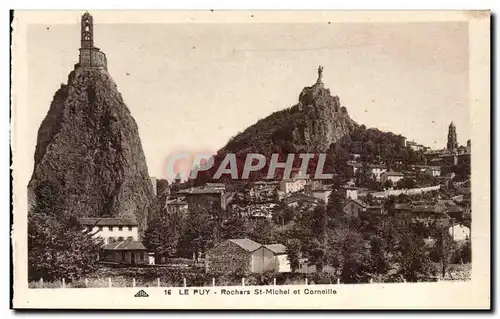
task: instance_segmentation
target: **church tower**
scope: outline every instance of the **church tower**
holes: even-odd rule
[[[81,17],[81,48],[92,48],[93,46],[93,19],[91,15],[87,12]]]
[[[94,46],[93,17],[87,12],[82,15],[81,20],[81,45],[80,49],[79,62],[76,66],[78,68],[82,67],[87,68],[102,68],[107,70],[107,62],[106,55],[98,48]]]
[[[453,122],[451,122],[450,126],[449,124],[448,135],[447,150],[451,152],[456,152],[458,148],[457,136],[456,132],[456,128]]]

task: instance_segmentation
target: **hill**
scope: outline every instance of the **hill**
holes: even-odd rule
[[[213,169],[201,173],[195,184],[202,184],[212,177],[227,153],[236,153],[239,176],[242,172],[246,154],[253,153],[264,154],[268,159],[272,153],[278,153],[284,161],[285,155],[291,153],[327,153],[325,172],[334,173],[347,177],[348,168],[345,163],[351,159],[351,154],[359,154],[363,161],[383,163],[390,165],[402,161],[410,163],[417,163],[422,162],[422,154],[418,154],[406,146],[404,137],[390,132],[383,132],[375,128],[367,128],[363,125],[358,125],[349,115],[346,107],[342,105],[338,96],[333,96],[329,89],[325,88],[322,79],[322,66],[318,70],[318,78],[315,84],[304,88],[299,95],[297,104],[289,108],[275,112],[254,124],[230,139],[226,145],[218,151],[214,159],[215,164]],[[310,161],[310,173],[314,173],[317,157]],[[262,173],[255,172],[250,175],[250,179],[259,179],[263,177]],[[300,166],[300,161],[295,161],[294,166]],[[221,179],[227,181],[227,176],[223,175]],[[268,165],[261,170],[266,171]],[[279,171],[276,179],[280,178]]]
[[[297,104],[289,108],[274,113],[256,123],[234,137],[220,150],[218,154],[233,153],[250,153],[257,152],[262,154],[279,153],[312,152],[324,152],[336,141],[349,134],[358,126],[349,116],[346,108],[340,104],[339,96],[332,96],[329,89],[325,89],[321,78],[322,70],[320,66],[318,80],[314,85],[304,88],[300,94]]]
[[[132,219],[138,221],[140,229],[144,228],[149,213],[154,205],[154,196],[138,131],[137,125],[109,73],[104,68],[77,68],[69,74],[68,84],[63,84],[55,94],[49,110],[38,131],[34,170],[28,186],[28,193],[31,207],[41,200],[44,192],[58,197],[58,207],[53,207],[57,214],[65,214],[77,217],[119,217]]]

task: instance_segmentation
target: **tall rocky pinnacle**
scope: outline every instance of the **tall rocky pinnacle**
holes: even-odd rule
[[[316,83],[309,87],[305,87],[300,93],[298,103],[290,108],[276,112],[256,123],[234,137],[227,144],[219,153],[233,152],[238,153],[260,152],[267,153],[283,151],[288,152],[306,151],[311,152],[325,152],[331,145],[350,133],[359,125],[349,117],[347,110],[341,103],[338,96],[332,96],[330,90],[324,88],[323,78],[323,69],[321,65],[318,69],[318,77]]]
[[[37,187],[41,185],[50,185],[61,197],[63,204],[58,208],[62,213],[80,217],[116,217],[136,220],[139,224],[139,230],[144,231],[148,216],[155,206],[153,191],[136,123],[110,75],[107,71],[107,63],[104,53],[93,46],[93,29],[91,15],[85,14],[82,18],[82,47],[80,51],[80,61],[69,75],[67,84],[63,84],[55,94],[49,110],[39,129],[34,159],[35,163],[34,170],[27,189],[31,208],[36,202]]]

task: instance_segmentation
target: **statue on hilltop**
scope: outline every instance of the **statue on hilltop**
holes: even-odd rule
[[[322,83],[323,71],[323,66],[320,65],[318,68],[318,76],[317,83]]]

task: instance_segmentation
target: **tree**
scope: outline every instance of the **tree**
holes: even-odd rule
[[[398,181],[396,185],[398,189],[410,189],[415,187],[415,181],[411,178],[404,177],[404,178]]]
[[[183,219],[181,215],[175,212],[169,212],[162,209],[158,214],[149,220],[144,236],[143,242],[146,247],[154,252],[156,257],[164,257],[169,258],[177,255],[178,244],[182,229]]]
[[[336,269],[336,273],[344,283],[363,282],[367,281],[370,255],[368,242],[364,240],[362,234],[356,231],[346,228],[338,229],[329,232],[328,237],[326,253],[326,260],[329,265]]]
[[[242,218],[238,216],[234,216],[229,219],[228,220],[223,222],[221,229],[221,239],[230,239],[243,238],[247,237],[247,233],[246,229],[245,220]]]
[[[295,273],[298,268],[299,268],[300,264],[300,258],[301,244],[299,240],[297,239],[292,239],[287,242],[286,249],[287,257],[290,263],[290,265],[292,273]]]
[[[382,237],[373,234],[370,238],[370,269],[372,273],[378,275],[382,274],[386,274],[390,267],[390,263],[387,251],[387,245],[385,241]]]
[[[276,229],[270,221],[266,220],[262,220],[258,219],[259,220],[248,222],[250,223],[248,233],[248,237],[253,240],[259,243],[263,244],[267,244],[276,243],[280,242],[280,238],[277,238],[276,233]]]
[[[387,179],[383,185],[384,188],[387,189],[392,189],[394,186],[392,180],[388,179],[388,181]]]
[[[399,264],[399,269],[398,273],[404,277],[407,281],[416,282],[420,278],[435,274],[435,270],[429,257],[428,253],[425,249],[425,244],[422,238],[411,232],[410,232],[401,238],[399,245],[398,254],[395,261]]]
[[[357,170],[355,176],[355,182],[357,186],[366,186],[367,188],[367,183],[368,185],[370,179],[373,179],[371,170],[370,169],[367,163],[363,163],[362,167]]]
[[[64,214],[63,198],[58,184],[49,182],[42,182],[35,189],[36,203],[32,211],[28,212],[28,274],[29,280],[37,280],[41,278],[48,281],[64,278],[69,281],[75,280],[94,272],[97,268],[99,250],[103,243],[100,239],[93,238],[91,234],[83,231],[75,216],[68,216]]]
[[[218,221],[209,214],[207,213],[190,212],[187,217],[182,229],[181,235],[179,239],[178,249],[179,255],[186,257],[198,256],[214,246],[216,242],[221,227]]]

